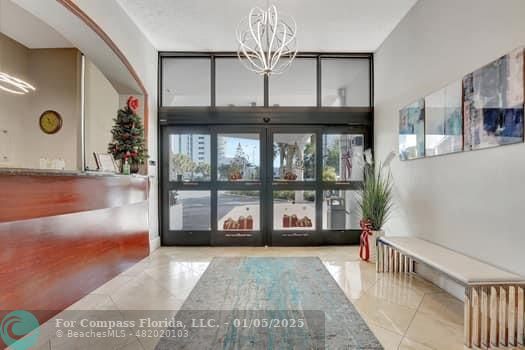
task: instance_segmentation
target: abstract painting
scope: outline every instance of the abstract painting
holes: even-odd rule
[[[472,150],[523,142],[524,126],[524,49],[520,48],[467,75],[463,79],[463,90],[464,100],[463,109],[465,150]]]
[[[425,98],[425,156],[432,156],[458,152],[463,151],[463,125],[461,109],[462,97],[462,88],[461,81],[457,81],[438,91],[430,95]]]
[[[425,99],[419,99],[418,101],[404,108],[400,112],[399,135],[399,151],[401,160],[407,160],[421,158],[425,156]]]

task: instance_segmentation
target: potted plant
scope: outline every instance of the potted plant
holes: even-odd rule
[[[384,166],[380,163],[376,169],[374,162],[370,160],[365,166],[363,184],[358,197],[358,204],[361,210],[362,218],[362,226],[364,231],[369,231],[363,234],[368,238],[369,260],[375,263],[376,251],[376,242],[377,238],[384,235],[383,226],[389,218],[393,207],[392,194],[392,178],[390,172],[386,172]]]

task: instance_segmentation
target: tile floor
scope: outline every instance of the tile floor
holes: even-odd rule
[[[236,247],[219,248],[203,247],[164,247],[71,306],[70,310],[170,310],[179,308],[214,256],[319,256],[331,273],[386,349],[431,349],[446,350],[463,349],[462,341],[463,303],[433,285],[415,276],[384,274],[376,274],[374,265],[359,260],[357,247],[339,247],[272,247],[268,248]],[[153,349],[156,343],[129,337],[119,342],[110,344],[77,341],[73,343],[57,338],[52,328],[47,330],[44,324],[38,349],[142,349]]]

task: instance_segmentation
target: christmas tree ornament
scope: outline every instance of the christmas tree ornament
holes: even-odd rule
[[[117,116],[114,120],[115,124],[111,132],[113,137],[112,141],[108,146],[108,150],[121,165],[121,171],[123,172],[124,165],[127,161],[131,173],[138,173],[140,165],[144,164],[148,156],[144,136],[144,128],[141,117],[137,114],[139,107],[139,101],[136,97],[130,96],[127,101],[126,106],[119,110]]]

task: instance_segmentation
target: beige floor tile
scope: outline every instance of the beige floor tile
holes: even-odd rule
[[[126,275],[122,274],[117,276],[103,285],[92,292],[92,294],[112,295],[112,294],[116,292],[125,285],[134,279],[137,276]]]
[[[65,311],[80,310],[117,310],[117,307],[109,295],[101,294],[95,294],[91,293],[77,302],[68,307]]]
[[[399,346],[399,350],[439,350],[436,348],[430,347],[414,341],[405,337],[401,342]]]
[[[392,278],[388,275],[383,278],[378,278],[374,286],[367,291],[370,294],[379,299],[385,300],[394,304],[409,307],[415,309],[417,309],[421,302],[425,293],[411,286],[407,283],[403,283],[399,278]]]
[[[403,336],[399,334],[385,329],[376,325],[370,324],[369,327],[384,348],[386,350],[397,350]]]
[[[452,350],[459,349],[463,349],[463,305],[460,301],[449,295],[444,293],[438,294],[426,294],[419,309],[406,334],[407,338],[431,348],[440,349],[448,349]]]
[[[144,272],[139,275],[112,295],[110,296],[120,311],[121,310],[178,310],[185,299],[176,297],[172,292],[163,286],[156,280]]]
[[[156,280],[158,284],[163,287],[176,297],[186,299],[189,294],[209,265],[209,262],[178,262],[172,261],[170,264],[159,267],[150,267],[145,270],[146,274]]]
[[[374,264],[360,261],[357,247],[321,247],[163,247],[69,308],[73,310],[119,310],[128,317],[125,310],[137,310],[140,315],[145,310],[178,310],[208,266],[213,257],[258,256],[278,257],[293,256],[317,256],[322,260],[328,270],[386,349],[426,349],[447,350],[462,349],[462,303],[432,284],[414,275],[381,273],[377,275]],[[153,350],[158,340],[131,338],[121,342],[90,344],[91,348],[104,348],[132,350]],[[48,343],[41,341],[42,350],[48,345],[54,349],[85,348],[83,343],[75,344],[53,340],[52,336],[56,329],[48,328],[45,333],[52,340]]]
[[[368,290],[374,286],[379,278],[375,271],[375,267],[367,263],[359,261],[340,261],[328,260],[323,262],[327,269],[348,297],[353,300],[360,298],[364,292]]]
[[[355,306],[361,315],[369,324],[373,324],[402,335],[406,332],[416,312],[416,308],[411,308],[406,306],[394,303],[385,299],[375,297],[374,295],[367,292],[365,292],[361,297],[353,302]]]

